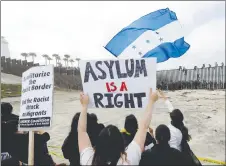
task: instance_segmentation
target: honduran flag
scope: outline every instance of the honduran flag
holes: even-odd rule
[[[175,13],[167,8],[165,9],[161,9],[154,12],[148,14],[140,18],[132,23],[128,26],[124,28],[113,37],[108,43],[105,48],[115,56],[119,58],[142,58],[157,57],[157,63],[166,61],[170,58],[177,58],[183,55],[190,47],[190,45],[184,41],[184,37],[181,25],[180,24]]]

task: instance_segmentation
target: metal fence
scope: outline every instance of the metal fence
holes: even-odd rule
[[[179,69],[157,71],[157,87],[166,90],[193,89],[224,89],[226,88],[225,83],[225,66],[221,66],[209,67],[193,69],[185,69],[187,70]],[[23,72],[33,66],[37,66],[40,64],[34,64],[31,62],[23,61],[15,59],[5,58],[5,56],[1,57],[1,71],[8,74],[12,74],[14,75],[21,76]],[[55,73],[59,73],[61,75],[67,75],[68,79],[72,79],[68,77],[78,76],[80,80],[80,73],[78,68],[55,67],[54,70]],[[82,83],[80,82],[82,81],[77,79],[77,82]],[[78,83],[73,83],[70,84],[74,84],[77,86]]]
[[[210,67],[193,69],[181,70],[177,69],[171,70],[167,70],[157,71],[157,83],[158,87],[167,90],[189,89],[225,89],[225,66],[218,66],[214,67]]]

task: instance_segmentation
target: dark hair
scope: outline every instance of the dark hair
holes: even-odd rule
[[[77,133],[78,123],[78,121],[80,116],[80,112],[79,112],[75,114],[72,120],[71,127],[71,129],[70,134]]]
[[[123,139],[122,135],[117,127],[113,125],[108,125],[107,127],[103,129],[100,133],[95,147],[94,146],[95,151],[92,163],[92,165],[117,165],[118,162],[122,154],[125,154],[125,148]]]
[[[128,132],[132,134],[135,134],[137,131],[138,127],[138,123],[136,117],[132,114],[131,114],[127,116],[125,120],[125,124],[124,127],[126,130]]]
[[[77,134],[78,123],[80,115],[80,112],[79,112],[75,114],[72,120],[71,127],[71,129],[70,134],[75,133]],[[87,113],[87,131],[89,134],[91,130],[92,131],[93,126],[93,122],[91,117],[89,113]]]
[[[172,119],[171,123],[174,127],[178,128],[181,132],[183,137],[182,138],[182,142],[184,141],[188,141],[192,138],[191,137],[188,133],[188,130],[186,126],[184,126],[183,119],[184,121],[184,117],[182,113],[179,109],[175,109],[170,113],[171,121]]]
[[[91,113],[90,116],[93,121],[97,123],[98,121],[97,115],[93,113]]]
[[[1,115],[3,116],[12,114],[13,107],[12,106],[10,103],[2,102],[1,105]]]
[[[169,141],[171,137],[169,128],[165,125],[162,124],[160,125],[156,128],[155,134],[156,140],[157,140],[159,144],[168,144],[168,140]]]

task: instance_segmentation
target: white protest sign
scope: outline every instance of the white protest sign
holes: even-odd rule
[[[54,70],[52,65],[48,65],[50,66],[41,66],[33,67],[29,69],[22,74],[22,87],[21,102],[19,122],[19,130],[22,131],[34,131],[41,128],[50,128],[51,126],[52,114],[53,104],[53,100],[54,78]]]
[[[90,101],[89,108],[143,108],[147,105],[150,88],[154,91],[156,88],[156,58],[145,58],[141,59],[134,59],[102,60],[96,61],[98,60],[93,61],[82,60],[80,63],[80,70],[83,86],[83,91],[89,95]]]

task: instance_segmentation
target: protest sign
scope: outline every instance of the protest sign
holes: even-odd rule
[[[22,87],[21,102],[19,122],[19,130],[22,131],[34,131],[41,128],[50,128],[51,126],[53,103],[53,98],[54,78],[54,74],[53,67],[54,66],[51,65],[47,66],[40,66],[31,68],[23,73],[22,76]]]
[[[151,87],[154,91],[156,87],[156,58],[147,58],[145,59],[127,59],[88,61],[83,59],[80,63],[80,69],[83,86],[83,91],[88,94],[90,99],[89,108],[143,108],[147,105],[148,99],[148,94]]]

